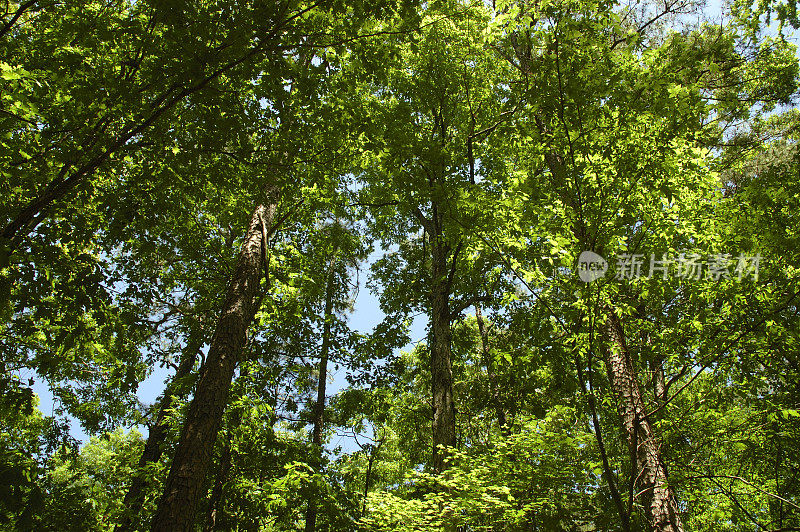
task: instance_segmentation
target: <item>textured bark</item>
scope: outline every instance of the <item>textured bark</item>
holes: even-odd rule
[[[232,377],[246,340],[246,332],[254,317],[259,301],[261,273],[265,263],[268,230],[275,212],[274,194],[270,194],[271,200],[267,206],[259,205],[254,211],[225,299],[215,333],[212,339],[204,368],[196,388],[196,392],[188,410],[180,439],[151,529],[155,532],[189,531],[193,528],[197,506],[200,499],[217,434],[227,402]]]
[[[609,311],[607,319],[608,334],[611,346],[607,354],[606,365],[613,389],[618,401],[618,409],[635,469],[632,477],[636,498],[640,498],[653,531],[683,531],[675,495],[667,482],[667,472],[662,460],[661,443],[655,434],[646,416],[643,399],[636,373],[633,367],[620,321],[613,311]],[[562,156],[554,152],[545,153],[545,161],[550,171],[552,185],[562,200],[573,209],[576,217],[573,221],[572,230],[577,241],[581,243],[584,250],[594,249],[583,213],[583,205],[580,197],[569,186],[567,167]],[[548,133],[541,119],[536,117],[537,126],[542,134]]]
[[[334,277],[335,253],[331,261],[327,278],[324,315],[324,320],[322,340],[320,351],[319,371],[316,402],[314,406],[312,443],[321,451],[322,443],[322,433],[324,426],[324,414],[326,398],[327,372],[328,359],[331,340],[331,326],[333,315]],[[317,508],[314,500],[309,500],[305,518],[305,532],[312,532],[316,529]]]
[[[492,401],[501,433],[504,437],[508,437],[510,433],[510,427],[507,421],[506,413],[501,398],[495,370],[494,362],[489,345],[488,330],[482,315],[480,306],[475,304],[475,314],[481,340],[482,355],[483,363],[486,367]]]
[[[227,483],[231,476],[231,471],[233,467],[233,459],[232,440],[234,436],[234,431],[241,425],[241,410],[234,410],[229,417],[227,425],[226,435],[220,458],[219,466],[209,501],[205,528],[205,532],[210,532],[214,530],[227,530],[233,528],[226,520],[227,516],[224,505],[225,489]],[[240,379],[248,374],[246,365],[240,371]],[[239,523],[240,529],[243,523]]]
[[[431,369],[433,424],[433,467],[436,472],[442,472],[446,467],[447,453],[440,450],[439,446],[456,447],[455,408],[452,387],[453,383],[451,353],[451,339],[450,290],[448,261],[449,253],[448,247],[442,240],[441,233],[437,231],[431,238],[431,271],[432,275],[430,299],[431,313]]]
[[[582,363],[579,359],[576,363],[577,372],[582,392],[588,399],[592,420],[593,427],[603,467],[603,475],[620,518],[620,523],[624,532],[630,532],[630,517],[624,505],[612,470],[609,462],[598,414],[594,392],[592,362],[590,358],[588,365],[588,379],[585,378],[582,368]],[[588,391],[586,385],[588,381]]]
[[[147,465],[158,462],[162,455],[168,429],[167,422],[167,417],[176,400],[184,395],[188,391],[184,381],[192,372],[202,341],[197,337],[191,337],[182,353],[176,373],[167,387],[160,402],[155,422],[150,428],[148,438],[138,464],[137,472],[123,501],[126,511],[122,521],[114,528],[118,532],[124,532],[132,530],[133,522],[139,515],[143,507],[148,480],[144,470]]]
[[[676,498],[667,480],[667,471],[662,459],[660,442],[647,419],[641,391],[626,343],[624,332],[618,318],[613,312],[609,312],[607,322],[610,345],[606,361],[614,392],[617,396],[619,413],[636,470],[634,472],[636,498],[640,500],[652,530],[662,532],[682,532],[683,529]]]

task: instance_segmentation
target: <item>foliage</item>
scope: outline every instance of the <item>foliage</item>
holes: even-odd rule
[[[179,444],[187,437],[187,413],[201,375],[208,374],[207,345],[226,334],[218,326],[253,207],[264,203],[267,190],[280,191],[255,288],[257,311],[242,343],[216,439],[207,443],[195,528],[234,530],[304,530],[312,514],[318,530],[654,530],[651,492],[664,488],[679,514],[663,530],[791,530],[800,526],[799,181],[797,94],[800,68],[789,34],[800,25],[793,1],[730,1],[726,15],[705,17],[695,1],[623,3],[597,0],[499,1],[264,2],[83,0],[7,2],[0,10],[0,528],[4,530],[111,530],[130,517],[133,529],[148,530]],[[434,449],[441,393],[453,394],[455,448]],[[575,275],[585,250],[605,257],[609,271],[590,284]],[[155,372],[170,379],[156,404],[142,404],[138,387]],[[349,317],[363,311],[364,285],[378,300],[371,332]],[[317,409],[323,357],[338,376]],[[140,509],[125,503],[133,478],[145,479]],[[40,412],[35,383],[55,396],[51,417]],[[663,485],[642,485],[649,466],[664,472]],[[413,322],[427,322],[426,338],[411,338]],[[79,443],[69,433],[76,422],[90,437]],[[321,426],[322,447],[311,439],[314,422]],[[148,424],[151,449],[135,427]]]

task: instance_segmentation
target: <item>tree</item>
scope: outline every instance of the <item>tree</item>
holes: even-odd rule
[[[382,259],[376,266],[378,277],[388,288],[399,267],[408,268],[410,285],[416,288],[412,301],[405,290],[400,297],[390,288],[383,293],[383,306],[391,312],[424,309],[428,317],[431,378],[433,447],[432,468],[441,472],[446,468],[447,447],[456,447],[456,419],[452,383],[451,325],[453,320],[488,289],[470,282],[469,276],[478,272],[470,266],[471,243],[458,223],[468,201],[468,190],[480,176],[476,144],[485,141],[513,108],[504,92],[497,79],[496,66],[484,52],[480,29],[488,14],[476,5],[432,6],[425,14],[421,37],[408,43],[397,43],[391,53],[397,54],[400,67],[382,71],[381,88],[373,89],[367,100],[381,106],[382,128],[374,138],[376,158],[363,174],[364,187],[363,204],[375,206],[371,213],[374,230],[384,244],[398,246],[398,256]],[[411,225],[413,234],[396,229]]]

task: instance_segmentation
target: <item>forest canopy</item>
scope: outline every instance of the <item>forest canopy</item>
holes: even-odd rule
[[[791,0],[733,0],[706,5],[703,0],[375,0],[369,1],[31,0],[0,3],[0,530],[156,532],[207,530],[290,531],[800,531],[800,115],[798,104],[797,5]],[[153,379],[164,380],[157,398],[144,400],[142,391]],[[367,330],[353,318],[360,313],[375,319]],[[37,391],[47,390],[55,407],[45,408]]]

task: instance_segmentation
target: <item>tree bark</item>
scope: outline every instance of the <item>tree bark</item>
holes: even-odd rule
[[[212,458],[213,448],[227,402],[232,377],[246,340],[246,332],[253,319],[260,301],[259,297],[262,268],[266,269],[267,235],[276,209],[276,195],[270,192],[268,204],[256,206],[226,296],[215,333],[211,342],[205,365],[184,423],[182,433],[163,493],[151,527],[152,532],[171,532],[192,530],[207,471]]]
[[[326,288],[322,341],[320,352],[319,371],[316,402],[314,406],[312,443],[322,452],[322,434],[324,426],[324,415],[326,399],[327,369],[331,337],[331,327],[333,316],[333,307],[335,264],[335,250],[329,266]],[[305,532],[312,532],[316,529],[317,508],[314,500],[309,498],[305,519]]]
[[[643,398],[627,346],[622,326],[616,314],[609,309],[606,323],[610,344],[607,354],[606,366],[613,389],[618,401],[618,409],[635,469],[632,476],[632,483],[635,493],[631,493],[630,505],[635,498],[641,497],[646,514],[653,531],[683,532],[675,494],[667,483],[667,472],[662,460],[661,443],[655,434],[646,415]],[[545,153],[545,160],[552,177],[551,183],[563,201],[572,208],[576,216],[572,228],[573,234],[584,250],[594,249],[583,213],[581,198],[568,189],[567,171],[564,158],[554,152]],[[546,130],[538,116],[536,120],[540,133],[545,134]]]
[[[155,422],[150,429],[147,441],[137,467],[137,472],[125,497],[123,503],[126,509],[123,519],[114,529],[118,532],[126,532],[132,529],[134,520],[140,515],[145,499],[145,492],[148,482],[145,470],[146,466],[159,461],[163,452],[163,445],[166,439],[168,429],[167,422],[167,415],[177,399],[183,396],[188,391],[183,381],[191,374],[198,352],[202,345],[202,341],[197,337],[190,337],[186,347],[183,351],[176,373],[167,387],[160,402]]]
[[[607,324],[610,343],[606,362],[613,389],[618,399],[618,409],[635,468],[633,475],[636,494],[635,498],[640,498],[652,530],[660,532],[682,532],[683,528],[675,495],[667,480],[667,471],[662,459],[660,442],[647,419],[642,395],[627,345],[623,329],[618,317],[613,311],[608,311]]]
[[[204,531],[209,532],[219,529],[226,529],[230,528],[226,520],[224,501],[225,493],[225,486],[230,477],[233,466],[233,459],[232,440],[234,436],[234,431],[241,425],[241,410],[234,410],[229,416],[224,444],[221,453],[220,462],[209,501],[207,518]],[[240,370],[240,379],[248,374],[246,366]]]
[[[456,447],[455,408],[452,388],[453,384],[451,350],[450,286],[448,262],[449,248],[444,242],[440,231],[436,231],[431,237],[431,275],[432,273],[430,298],[431,316],[431,341],[430,356],[433,420],[433,467],[436,472],[443,472],[446,468],[447,451],[440,450],[438,446]],[[434,223],[437,227],[438,220],[434,216]]]
[[[483,363],[486,367],[492,401],[501,433],[504,437],[508,437],[510,433],[510,428],[507,421],[506,413],[501,400],[494,362],[489,345],[488,333],[488,329],[483,318],[480,306],[476,303],[475,308],[475,314],[481,341],[482,355]]]

